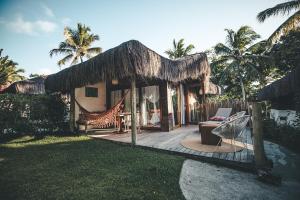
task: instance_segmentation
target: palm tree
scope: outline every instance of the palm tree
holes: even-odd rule
[[[180,39],[177,44],[174,38],[173,43],[173,49],[170,49],[164,52],[170,57],[168,58],[174,59],[182,57],[187,55],[191,53],[191,51],[195,48],[194,45],[191,44],[189,45],[185,48],[184,45],[184,39]]]
[[[24,73],[24,70],[22,69],[18,69],[17,66],[18,65],[17,63],[10,60],[8,56],[3,57],[1,56],[3,49],[0,49],[0,88],[4,87],[11,83],[17,81],[22,80],[25,78],[19,73]]]
[[[291,0],[286,2],[278,4],[275,6],[271,8],[269,8],[261,12],[257,15],[257,18],[259,22],[263,22],[268,18],[271,16],[276,16],[280,14],[285,15],[289,14],[293,11],[295,11],[295,13],[289,17],[286,21],[281,24],[269,38],[268,40],[273,43],[277,41],[282,34],[286,35],[289,31],[294,30],[298,27],[299,27],[300,19],[300,0]]]
[[[92,43],[99,39],[99,36],[90,33],[91,29],[87,26],[83,25],[80,23],[77,24],[77,29],[72,29],[68,27],[65,27],[64,32],[65,41],[64,41],[60,43],[58,48],[52,49],[50,52],[50,58],[54,55],[61,54],[66,55],[65,57],[58,61],[58,63],[59,67],[60,67],[70,61],[72,65],[78,63],[78,61],[83,62],[83,57],[85,57],[90,58],[96,54],[101,53],[102,49],[99,47],[91,47]]]
[[[226,44],[220,43],[213,48],[218,58],[213,60],[212,67],[219,66],[223,68],[223,77],[227,76],[231,79],[237,78],[241,88],[243,100],[246,100],[245,84],[244,83],[246,79],[248,80],[261,74],[261,70],[259,68],[259,64],[264,60],[265,56],[261,56],[258,52],[261,52],[262,47],[266,42],[260,42],[253,45],[253,44],[260,36],[248,26],[241,26],[237,32],[230,29],[224,29],[227,33],[226,40]]]

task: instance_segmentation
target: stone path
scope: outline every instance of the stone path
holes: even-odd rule
[[[197,161],[191,160],[186,160],[183,165],[179,184],[184,195],[187,200],[210,199],[264,199],[269,200],[295,199],[299,199],[300,193],[300,156],[276,144],[269,142],[265,142],[265,148],[267,156],[274,161],[274,173],[280,174],[282,177],[282,186],[275,186],[267,185],[256,180],[256,175],[231,169]]]

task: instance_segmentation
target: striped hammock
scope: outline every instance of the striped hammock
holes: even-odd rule
[[[117,102],[118,103],[108,110],[103,112],[90,112],[80,105],[78,101],[76,99],[75,101],[77,104],[81,113],[79,114],[79,118],[77,122],[79,124],[85,125],[87,130],[87,128],[88,124],[94,128],[107,128],[112,126],[119,127],[119,123],[116,119],[122,110],[124,106],[123,107],[123,102],[128,92]]]

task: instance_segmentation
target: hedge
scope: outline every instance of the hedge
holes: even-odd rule
[[[299,127],[297,128],[286,125],[277,125],[274,120],[270,119],[266,119],[263,121],[264,129],[264,138],[284,146],[288,148],[297,152],[300,152],[300,129]]]
[[[67,120],[68,107],[64,100],[58,95],[33,95],[11,94],[0,94],[0,134],[30,134],[52,132],[56,132],[63,131],[67,130],[68,125]]]

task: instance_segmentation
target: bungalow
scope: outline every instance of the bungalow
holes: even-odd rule
[[[49,75],[45,81],[45,87],[47,92],[54,92],[69,93],[71,97],[71,126],[75,127],[80,115],[80,108],[83,108],[89,112],[104,112],[114,107],[124,95],[124,110],[133,114],[131,120],[135,120],[136,109],[141,119],[139,121],[142,128],[157,129],[168,131],[179,126],[189,123],[189,106],[191,94],[194,90],[192,88],[197,86],[201,86],[201,94],[219,94],[220,88],[209,81],[211,70],[205,53],[198,53],[174,60],[168,59],[158,54],[137,41],[131,40],[116,47],[108,50],[86,61],[63,70],[55,74]],[[132,95],[125,95],[128,93]]]
[[[270,118],[275,120],[277,124],[294,126],[296,118],[296,111],[300,112],[300,67],[298,67],[287,74],[287,75],[280,79],[263,88],[263,89],[259,91],[257,96],[258,100],[263,101],[270,101],[271,105]]]
[[[31,94],[29,95],[36,94],[45,94],[45,89],[44,82],[46,78],[46,76],[39,76],[37,77],[25,80],[18,81],[13,83],[6,88],[0,91],[0,94],[8,93],[15,94]]]

